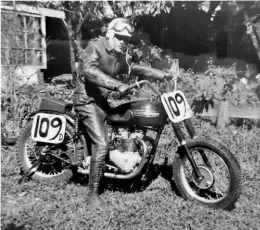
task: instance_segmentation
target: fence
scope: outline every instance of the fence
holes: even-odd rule
[[[256,119],[260,119],[260,103],[256,104],[257,105],[252,106],[248,104],[245,104],[240,107],[235,107],[231,105],[229,105],[228,101],[223,101],[213,100],[213,103],[208,104],[204,102],[198,102],[190,100],[188,100],[189,104],[190,104],[195,115],[212,117],[216,117],[217,123],[216,121],[216,126],[220,128],[225,126],[228,122],[229,118],[239,118]]]

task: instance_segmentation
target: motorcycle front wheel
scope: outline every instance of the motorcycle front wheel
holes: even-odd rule
[[[30,174],[33,179],[44,181],[58,182],[65,181],[69,179],[74,175],[71,169],[70,154],[74,154],[75,149],[75,145],[73,142],[72,137],[74,130],[71,125],[67,124],[66,128],[64,142],[65,140],[66,144],[60,146],[60,148],[56,148],[52,150],[48,150],[46,153],[46,157],[39,163],[37,167],[31,169],[31,174]],[[31,122],[30,120],[25,129],[21,135],[19,139],[18,146],[18,155],[22,171],[24,172],[32,167],[32,165],[39,159],[40,155],[44,148],[48,148],[53,146],[45,143],[41,143],[34,141],[31,137],[32,120]]]
[[[202,138],[198,138],[192,140],[187,143],[187,147],[192,155],[203,178],[197,178],[193,169],[185,153],[179,152],[176,157],[173,166],[173,178],[180,193],[185,199],[193,199],[205,205],[218,209],[224,209],[228,210],[233,208],[241,193],[241,187],[242,179],[240,167],[234,155],[222,144],[214,140]]]

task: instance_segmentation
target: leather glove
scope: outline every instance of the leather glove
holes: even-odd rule
[[[128,85],[123,83],[122,83],[117,87],[117,91],[120,93],[126,92],[125,91],[128,87]]]
[[[164,75],[163,79],[170,80],[174,79],[173,78],[173,75],[171,73],[165,72]]]

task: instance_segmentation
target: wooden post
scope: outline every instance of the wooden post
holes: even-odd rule
[[[43,71],[42,73],[40,69],[38,69],[37,74],[38,79],[38,83],[39,89],[44,89],[45,87],[44,76]]]
[[[227,125],[229,117],[229,102],[227,101],[221,101],[219,105],[219,107],[217,119],[217,128],[223,128]]]

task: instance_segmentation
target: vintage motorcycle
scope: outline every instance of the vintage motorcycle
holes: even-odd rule
[[[192,199],[213,208],[230,209],[239,198],[241,191],[241,171],[237,160],[227,147],[218,141],[206,138],[197,137],[191,121],[192,111],[183,93],[175,88],[174,92],[160,94],[149,81],[143,80],[130,85],[124,93],[128,93],[132,90],[147,84],[156,96],[148,100],[139,100],[125,103],[114,108],[107,118],[109,129],[110,150],[106,160],[104,178],[113,178],[118,181],[135,179],[141,181],[147,180],[155,158],[160,137],[166,124],[171,124],[175,135],[168,138],[177,138],[179,145],[173,161],[172,169],[173,179],[180,194],[186,199]],[[91,152],[89,146],[90,141],[82,123],[82,117],[75,112],[72,104],[49,97],[43,97],[40,104],[39,110],[30,115],[27,126],[21,135],[19,141],[18,152],[21,166],[24,171],[23,179],[29,176],[38,180],[55,181],[66,181],[76,174],[89,174]],[[153,138],[148,135],[152,130],[155,134]],[[184,127],[190,138],[186,138]]]

